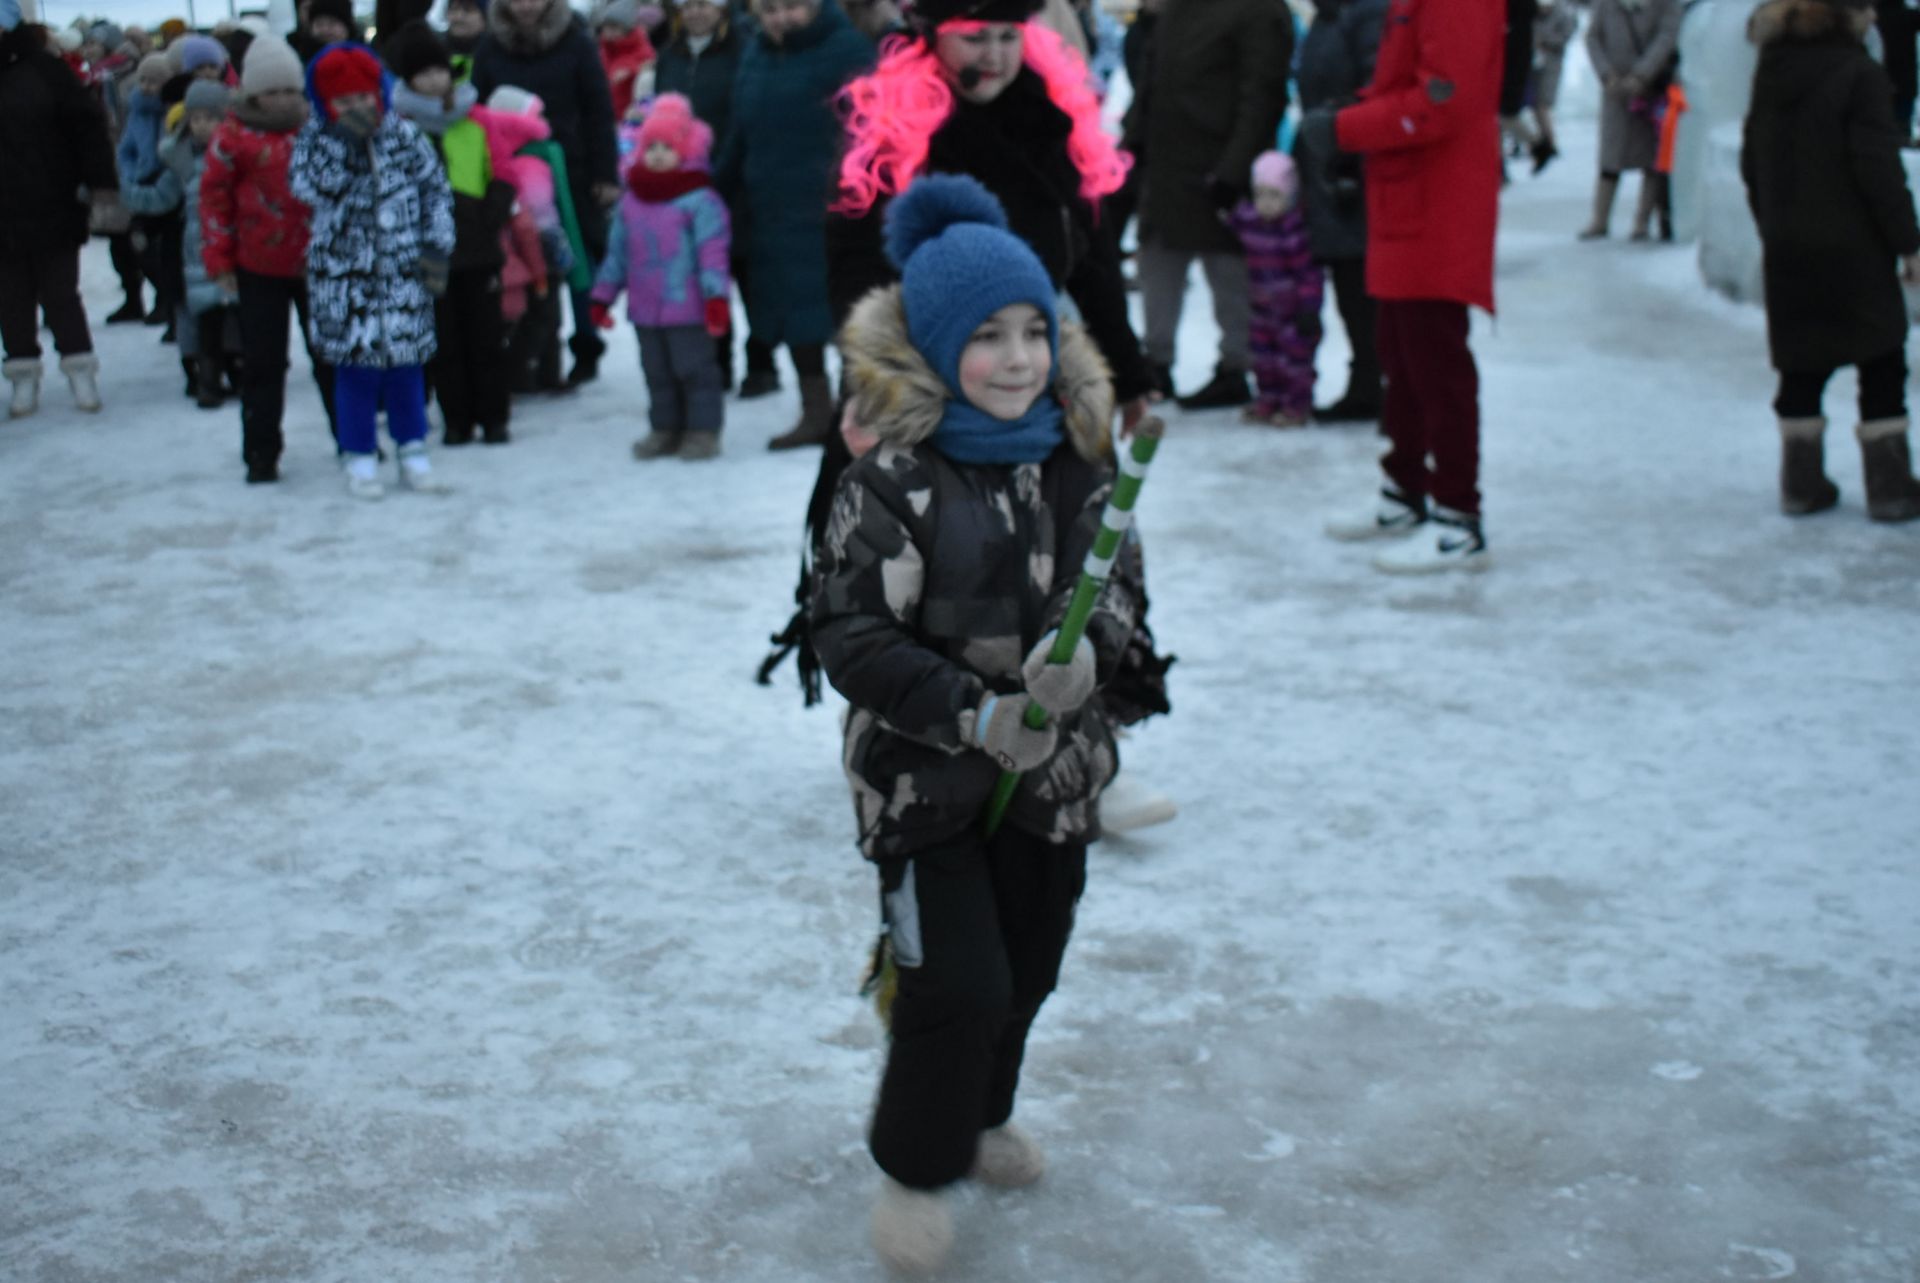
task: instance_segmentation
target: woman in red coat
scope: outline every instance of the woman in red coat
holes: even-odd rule
[[[1372,82],[1358,103],[1336,113],[1317,113],[1306,127],[1332,131],[1340,149],[1364,156],[1368,221],[1367,287],[1378,303],[1377,344],[1387,387],[1381,423],[1392,445],[1382,464],[1386,479],[1379,505],[1357,520],[1329,523],[1328,534],[1344,539],[1420,536],[1406,547],[1375,559],[1377,568],[1401,574],[1484,568],[1488,562],[1477,482],[1479,446],[1478,374],[1468,343],[1470,306],[1493,312],[1493,263],[1500,180],[1499,101],[1505,16],[1502,0],[1392,0]]]

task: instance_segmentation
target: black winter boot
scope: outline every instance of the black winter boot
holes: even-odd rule
[[[1913,477],[1910,447],[1907,435],[1909,419],[1902,417],[1865,421],[1856,430],[1862,450],[1869,519],[1891,523],[1910,521],[1920,517],[1920,480]]]
[[[1210,382],[1197,392],[1178,398],[1177,404],[1184,410],[1201,410],[1239,407],[1253,400],[1246,372],[1219,366]]]
[[[196,405],[204,409],[219,409],[224,403],[221,360],[218,356],[202,354],[195,362]]]
[[[1839,490],[1824,473],[1823,435],[1826,425],[1824,417],[1780,418],[1779,423],[1783,446],[1780,480],[1782,513],[1793,516],[1809,515],[1830,509],[1838,502]]]

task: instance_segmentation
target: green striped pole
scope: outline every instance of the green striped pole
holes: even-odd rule
[[[1118,475],[1101,520],[1100,529],[1088,553],[1048,662],[1062,665],[1071,662],[1097,600],[1112,569],[1124,537],[1131,524],[1135,502],[1164,432],[1164,423],[1156,415],[1143,418],[1131,439],[1130,449],[1119,456]],[[990,837],[996,832],[1018,786],[1020,773],[1008,771],[1001,774],[987,812],[984,831]],[[1028,706],[1025,723],[1035,730],[1043,728],[1051,715],[1036,702]]]

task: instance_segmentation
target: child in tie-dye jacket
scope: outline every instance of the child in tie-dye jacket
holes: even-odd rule
[[[1294,162],[1282,152],[1268,151],[1257,158],[1253,167],[1253,197],[1234,208],[1230,222],[1244,249],[1251,301],[1250,344],[1257,398],[1242,414],[1246,420],[1281,427],[1305,427],[1311,415],[1315,356],[1322,332],[1320,317],[1324,295],[1324,272],[1312,258]]]

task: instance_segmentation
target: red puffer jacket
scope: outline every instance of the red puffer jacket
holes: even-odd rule
[[[1372,80],[1358,103],[1337,113],[1336,128],[1340,149],[1364,155],[1368,222],[1367,289],[1377,299],[1447,299],[1493,311],[1494,246],[1500,185],[1500,140],[1497,110],[1503,62],[1504,0],[1391,0]]]
[[[284,278],[304,275],[311,216],[309,208],[291,194],[286,176],[299,125],[287,130],[269,128],[243,105],[222,122],[210,143],[204,161],[199,204],[204,264],[211,278],[226,275],[239,268],[261,275]]]

